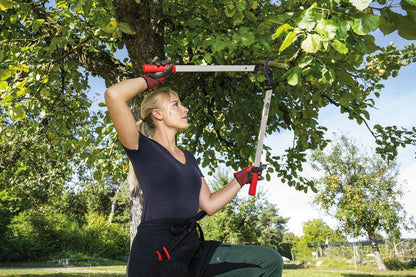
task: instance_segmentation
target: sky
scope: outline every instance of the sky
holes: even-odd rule
[[[369,126],[379,124],[383,126],[392,125],[410,128],[416,125],[416,64],[411,64],[400,71],[398,77],[384,81],[385,87],[381,92],[381,97],[376,99],[375,109],[370,110]],[[281,216],[290,218],[286,226],[288,230],[298,236],[303,234],[302,228],[304,223],[313,219],[321,219],[335,229],[338,223],[331,217],[326,215],[312,204],[314,194],[310,191],[306,194],[280,182],[275,175],[270,182],[264,181],[259,182],[258,187],[265,191],[269,201],[276,205]],[[364,125],[359,125],[353,121],[347,119],[347,115],[339,113],[339,108],[333,107],[328,107],[321,110],[319,117],[319,123],[328,129],[325,137],[333,138],[334,133],[338,136],[343,134],[353,139],[370,153],[376,146],[374,139]],[[400,167],[399,182],[405,184],[404,188],[405,194],[403,200],[403,205],[408,215],[416,217],[416,147],[399,148],[397,160]],[[286,148],[292,144],[293,135],[289,130],[267,136],[264,143],[272,148],[272,154],[282,154]],[[382,46],[387,46],[391,41],[400,48],[413,41],[406,41],[394,33],[385,37],[382,33],[375,33],[376,43]],[[104,80],[97,78],[90,79],[92,92],[95,97],[96,103],[104,101],[103,96],[105,89]],[[317,174],[305,163],[304,175],[312,177]],[[403,237],[416,237],[416,231],[412,232],[404,232]],[[122,60],[126,55],[125,51],[120,51],[115,55]],[[248,185],[239,193],[248,194]],[[206,169],[202,169],[206,177]]]

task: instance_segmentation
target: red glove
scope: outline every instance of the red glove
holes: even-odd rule
[[[171,65],[169,65],[164,72],[148,73],[147,73],[141,76],[145,79],[145,80],[147,84],[147,90],[149,91],[156,87],[159,83],[166,79],[171,72],[173,68],[173,66],[174,65],[170,64],[170,60],[161,60],[160,61],[158,57],[156,57],[149,63],[154,64],[158,65],[157,66],[169,64]]]
[[[235,179],[237,180],[241,187],[242,187],[246,184],[247,184],[251,183],[253,172],[258,172],[260,176],[263,169],[262,167],[250,166],[247,167],[235,173],[234,174]]]

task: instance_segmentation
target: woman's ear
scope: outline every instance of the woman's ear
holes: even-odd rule
[[[160,109],[153,109],[152,112],[153,119],[154,118],[157,120],[161,121],[163,119],[163,115]]]

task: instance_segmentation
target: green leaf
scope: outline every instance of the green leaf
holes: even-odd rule
[[[334,39],[331,43],[332,47],[337,51],[342,54],[346,54],[348,53],[348,49],[346,45],[338,40],[336,39]]]
[[[233,25],[238,25],[243,23],[244,17],[243,13],[239,10],[237,8],[237,10],[234,16],[233,17],[234,21],[233,19]]]
[[[340,104],[345,107],[348,107],[350,102],[352,98],[353,97],[349,94],[345,93],[343,93],[340,98],[339,101]]]
[[[220,52],[225,49],[228,45],[228,43],[227,43],[223,41],[222,41],[220,37],[217,37],[215,42],[214,42],[212,46],[213,50],[213,51],[218,52]]]
[[[6,89],[8,85],[7,81],[0,81],[0,90],[5,90]]]
[[[354,18],[351,23],[351,26],[354,32],[359,35],[365,35],[372,31],[375,31],[379,25],[379,20],[380,20],[379,16],[370,14],[363,14],[358,18]]]
[[[303,58],[301,60],[298,65],[300,68],[304,68],[313,62],[313,56],[312,58],[309,54],[308,56],[306,56]]]
[[[328,69],[324,67],[321,70],[321,77],[320,81],[325,84],[332,84],[332,83],[335,79],[335,73],[333,69]]]
[[[398,15],[398,31],[399,35],[406,39],[413,40],[415,40],[416,38],[416,32],[415,23],[411,17],[410,16],[406,16]]]
[[[286,37],[279,49],[279,53],[280,53],[286,49],[288,47],[295,41],[297,34],[294,32],[289,32]]]
[[[295,86],[299,84],[300,83],[302,70],[300,68],[296,67],[290,71],[290,72],[287,78],[288,84],[292,86]]]
[[[319,35],[315,34],[308,34],[307,38],[302,42],[301,47],[305,52],[310,53],[315,53],[320,50],[321,46],[321,38]]]
[[[411,4],[408,0],[407,2],[403,0],[402,0],[400,4],[401,4],[402,9],[403,9],[407,12],[408,16],[410,16],[415,22],[416,24],[416,4]],[[412,1],[412,2],[416,2],[416,1]]]
[[[290,24],[286,23],[278,27],[276,31],[273,35],[272,38],[274,40],[278,38],[282,33],[287,31],[293,29],[293,28]]]
[[[93,176],[96,181],[100,181],[102,178],[102,173],[98,170],[96,170],[93,174]]]
[[[0,10],[7,10],[14,7],[18,5],[18,4],[13,1],[7,0],[0,0]]]
[[[130,35],[135,35],[136,33],[130,26],[128,23],[124,22],[119,22],[118,25],[119,30],[124,33]]]
[[[367,8],[372,1],[373,0],[349,0],[349,2],[359,10],[361,11]]]
[[[78,12],[82,9],[83,1],[84,0],[76,0],[72,8],[72,9],[74,12]]]
[[[337,27],[336,33],[336,37],[341,40],[346,40],[348,36],[348,31],[349,31],[351,27],[349,22],[347,21],[342,20],[342,21],[337,20],[335,23]]]
[[[9,116],[12,120],[17,121],[18,121],[25,118],[26,114],[25,110],[23,108],[14,106],[13,108],[12,106],[10,110],[9,108]]]
[[[209,64],[212,62],[212,55],[210,53],[206,53],[204,56],[204,59],[208,65]]]
[[[249,21],[256,22],[257,20],[257,18],[252,12],[245,10],[243,12],[244,17],[248,19]]]
[[[11,77],[11,71],[7,69],[1,69],[0,67],[0,80],[6,80]]]
[[[416,0],[405,0],[406,2],[414,6],[416,6]]]
[[[318,13],[314,10],[317,6],[316,1],[314,4],[305,11],[302,18],[298,24],[299,27],[308,31],[311,31],[315,26],[317,21],[325,15],[323,15]]]
[[[225,11],[224,9],[226,17],[230,17],[230,18],[234,16],[237,10],[231,2],[225,9]]]
[[[322,19],[320,20],[319,20],[315,28],[316,31],[322,36],[328,39],[332,39],[335,37],[336,33],[338,27],[336,26],[332,20],[328,20]]]
[[[136,0],[134,1],[138,4],[140,4],[141,0]]]
[[[245,46],[249,46],[253,44],[256,40],[255,35],[251,32],[249,28],[245,27],[241,27],[239,30],[240,38],[240,40],[244,47]]]
[[[391,33],[396,30],[396,28],[397,14],[393,12],[390,10],[382,10],[381,13],[380,18],[380,22],[379,26],[381,31],[386,35]]]
[[[186,21],[186,25],[192,28],[196,28],[195,27],[200,25],[204,23],[201,22],[201,19],[197,18],[192,18],[187,20]]]
[[[350,86],[355,86],[356,84],[356,83],[349,73],[347,72],[345,68],[336,68],[335,72],[337,80],[340,82]]]

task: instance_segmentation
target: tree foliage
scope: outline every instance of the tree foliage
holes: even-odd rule
[[[328,243],[338,243],[347,241],[345,236],[337,230],[334,230],[321,219],[314,219],[308,221],[303,224],[303,235],[299,239],[295,241],[293,249],[294,254],[297,260],[309,260],[311,257],[311,252],[319,250],[322,252],[322,246]],[[322,253],[319,254],[322,255]]]
[[[346,240],[345,236],[338,231],[334,230],[321,219],[314,219],[308,221],[304,223],[303,228],[303,234],[302,239],[304,239],[313,246],[319,246],[329,242],[345,242]]]
[[[400,238],[400,227],[406,227],[405,211],[400,201],[404,191],[397,180],[398,174],[398,168],[394,161],[389,162],[375,155],[371,156],[363,152],[345,136],[341,137],[328,154],[321,151],[315,151],[312,156],[313,167],[324,175],[318,181],[318,193],[314,202],[338,220],[343,231],[348,235],[355,237],[367,235],[372,244],[374,253],[378,252],[377,241],[377,236],[383,232],[389,236],[395,238]]]
[[[328,142],[324,137],[326,128],[318,123],[318,112],[324,107],[334,105],[359,124],[366,123],[383,86],[381,81],[397,74],[401,67],[415,60],[414,44],[398,50],[394,45],[382,47],[376,45],[372,31],[379,29],[386,34],[396,31],[405,39],[415,39],[415,2],[410,0],[392,1],[345,0],[303,1],[238,0],[232,1],[179,0],[160,1],[144,0],[71,0],[67,1],[25,0],[1,0],[0,65],[0,149],[2,153],[0,167],[1,214],[15,214],[36,202],[47,202],[46,195],[58,195],[76,178],[109,184],[125,178],[127,172],[123,152],[108,118],[98,107],[91,107],[89,76],[100,76],[108,85],[141,74],[142,65],[151,57],[167,55],[179,64],[261,64],[267,57],[271,57],[275,84],[267,130],[268,134],[288,130],[293,133],[293,144],[281,155],[272,156],[270,147],[265,146],[266,162],[271,165],[265,174],[268,179],[273,172],[283,181],[300,190],[314,189],[313,182],[299,175],[309,149],[324,149]],[[201,165],[214,171],[220,163],[235,169],[253,161],[263,101],[262,88],[265,78],[261,72],[251,73],[178,74],[169,78],[166,84],[178,90],[180,96],[190,109],[191,128],[180,136],[180,142],[191,151],[200,154]],[[415,144],[415,129],[406,130],[399,126],[368,126],[379,146],[378,152],[393,159],[398,147]],[[132,111],[137,114],[140,97],[131,102]],[[126,49],[129,57],[119,60],[118,49]]]

